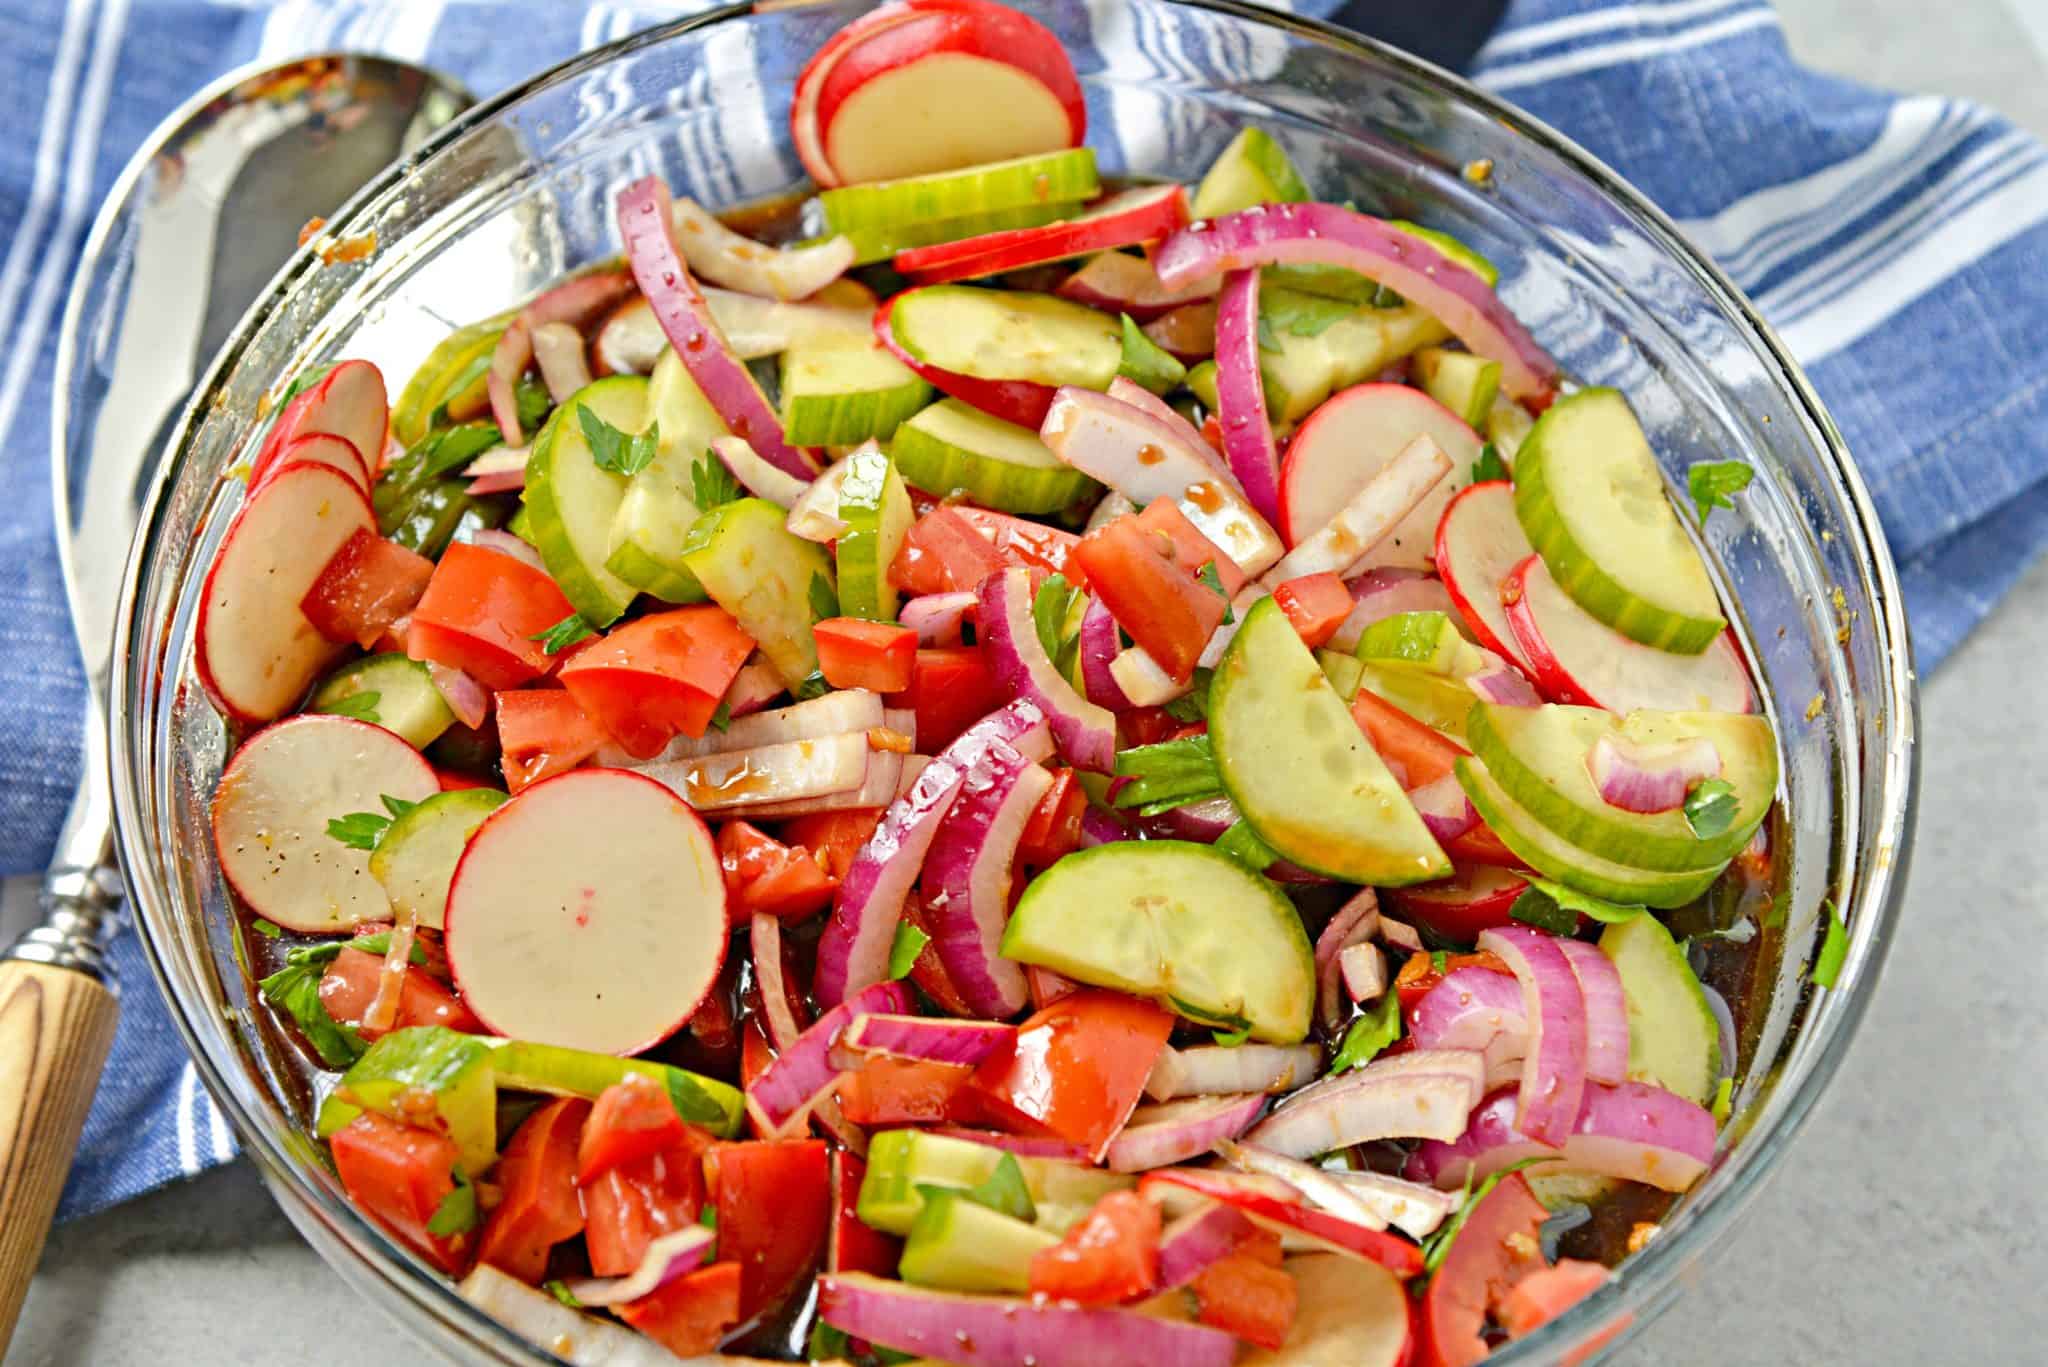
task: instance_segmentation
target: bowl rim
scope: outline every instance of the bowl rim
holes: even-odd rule
[[[1835,1074],[1870,1003],[1902,909],[1919,781],[1918,690],[1898,573],[1869,492],[1831,416],[1775,331],[1718,265],[1692,246],[1671,219],[1604,162],[1543,121],[1450,70],[1331,23],[1236,0],[1159,0],[1281,32],[1395,72],[1488,115],[1511,135],[1526,139],[1586,182],[1687,272],[1724,314],[1741,324],[1774,383],[1804,420],[1842,503],[1881,661],[1879,710],[1888,720],[1882,747],[1869,756],[1838,740],[1877,795],[1863,824],[1865,844],[1892,854],[1870,862],[1856,849],[1826,876],[1845,906],[1849,946],[1834,988],[1816,990],[1799,1038],[1747,1128],[1659,1236],[1570,1312],[1492,1354],[1503,1367],[1542,1361],[1612,1326],[1609,1348],[1631,1337],[1675,1294],[1681,1270],[1719,1243],[1772,1174]],[[240,1104],[191,1005],[182,1000],[153,927],[173,924],[181,909],[166,883],[131,872],[151,867],[129,700],[150,654],[138,608],[176,482],[211,396],[243,356],[263,321],[319,261],[309,246],[289,258],[231,332],[182,411],[145,497],[126,565],[113,645],[108,721],[117,844],[144,954],[199,1076],[279,1203],[343,1276],[370,1294],[371,1282],[410,1301],[449,1333],[507,1363],[536,1363],[553,1357],[463,1299],[450,1283],[350,1206],[313,1187],[292,1155]],[[530,96],[608,66],[621,57],[761,12],[806,6],[824,0],[742,0],[630,34],[557,63],[472,106],[368,182],[329,218],[329,233],[353,232],[366,211],[453,143]],[[1854,719],[1838,696],[1827,701],[1834,722]],[[406,1322],[387,1297],[373,1296],[387,1312]]]

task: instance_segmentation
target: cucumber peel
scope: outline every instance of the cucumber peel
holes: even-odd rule
[[[955,170],[826,190],[818,196],[829,232],[854,234],[1051,204],[1073,203],[1096,198],[1100,188],[1094,152],[1086,147],[1047,153],[1039,153]]]
[[[835,553],[838,570],[838,607],[843,615],[885,622],[895,621],[899,594],[887,573],[905,539],[915,514],[908,493],[892,460],[878,451],[864,450],[849,456],[840,488],[837,514],[848,530],[837,539]]]
[[[812,625],[824,614],[813,612],[811,588],[815,580],[836,591],[832,565],[823,547],[789,533],[784,509],[764,499],[745,498],[709,510],[699,518],[680,549],[682,559],[712,599],[732,615],[792,688],[819,670]]]
[[[1213,218],[1260,204],[1309,201],[1314,195],[1276,140],[1262,129],[1246,126],[1231,140],[1204,176],[1193,197],[1190,214],[1197,219]]]
[[[827,446],[851,445],[872,439],[888,439],[901,423],[931,400],[932,387],[871,338],[799,341],[782,354],[779,380],[781,413],[786,439],[794,445]]]
[[[890,327],[896,342],[917,361],[957,374],[990,380],[1025,380],[1056,387],[1069,384],[1097,390],[1106,389],[1122,363],[1123,351],[1118,321],[1095,309],[1053,295],[962,285],[940,285],[915,289],[898,296],[890,313]]]
[[[945,398],[925,408],[896,429],[890,452],[903,477],[912,485],[941,497],[961,489],[976,505],[1011,514],[1041,514],[1059,511],[1097,492],[1097,482],[1056,458],[1034,431],[1003,420],[956,399]]]
[[[645,433],[653,419],[647,378],[614,375],[588,385],[558,407],[534,442],[528,462],[524,502],[529,514],[536,547],[548,573],[578,613],[598,628],[617,620],[630,605],[638,590],[607,568],[613,524],[627,495],[628,478],[598,466],[578,415],[583,409],[627,435]]]
[[[307,707],[308,711],[352,716],[390,730],[418,749],[425,749],[454,724],[455,716],[433,683],[427,666],[398,652],[382,652],[350,663],[333,672],[317,686]]]

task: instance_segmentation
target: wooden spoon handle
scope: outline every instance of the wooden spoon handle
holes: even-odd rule
[[[86,973],[34,962],[0,961],[0,1358],[4,1358],[33,1275],[114,1035],[118,1012],[115,994]]]

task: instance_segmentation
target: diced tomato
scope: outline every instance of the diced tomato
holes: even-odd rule
[[[1018,856],[1026,866],[1043,869],[1079,847],[1082,821],[1087,807],[1087,796],[1070,767],[1054,770],[1054,781],[1027,822],[1018,846]]]
[[[1034,965],[1026,965],[1025,972],[1028,989],[1033,1009],[1039,1010],[1081,989],[1077,983],[1051,971]]]
[[[592,1107],[579,1097],[548,1101],[523,1121],[500,1157],[493,1178],[501,1194],[482,1231],[477,1258],[529,1284],[540,1284],[553,1246],[582,1232],[585,1222],[575,1177],[578,1136]]]
[[[953,507],[941,505],[922,515],[912,526],[889,570],[890,581],[905,592],[919,594],[976,589],[985,577],[1004,569],[1008,561]]]
[[[850,617],[838,617],[821,620],[812,627],[821,669],[826,681],[836,688],[863,688],[882,693],[901,692],[910,686],[917,646],[917,634],[911,627]]]
[[[1481,967],[1504,973],[1510,973],[1507,963],[1489,950],[1473,953],[1446,953],[1441,971],[1437,967],[1433,955],[1426,953],[1412,953],[1395,976],[1394,987],[1400,998],[1404,1016],[1413,1012],[1423,997],[1450,973],[1466,967]]]
[[[1490,1351],[1483,1335],[1489,1306],[1501,1301],[1521,1279],[1544,1266],[1538,1234],[1548,1213],[1519,1172],[1503,1179],[1469,1214],[1430,1283],[1422,1304],[1422,1367],[1467,1367],[1484,1359]]]
[[[1203,438],[1218,454],[1222,454],[1224,449],[1220,419],[1215,413],[1206,414],[1199,430]]]
[[[1083,567],[1099,600],[1107,607],[1121,628],[1169,674],[1183,682],[1191,676],[1202,652],[1229,609],[1229,596],[1242,587],[1243,577],[1234,564],[1201,535],[1170,500],[1159,499],[1140,514],[1120,517],[1087,534],[1073,551],[1073,562]],[[1212,564],[1222,591],[1198,578],[1199,571]]]
[[[1097,1160],[1133,1110],[1174,1022],[1171,1015],[1153,1004],[1112,991],[1093,989],[1070,994],[1028,1018],[1020,1027],[1013,1047],[990,1056],[977,1069],[969,1088],[972,1101],[999,1129],[1064,1138],[1082,1145]]]
[[[789,843],[807,848],[833,878],[843,877],[860,848],[871,838],[879,823],[882,808],[854,808],[808,814],[788,819],[781,824],[782,833]]]
[[[743,1027],[740,1077],[743,1090],[749,1089],[774,1058],[774,1051],[768,1041],[759,1016],[748,1017]]]
[[[1102,1197],[1089,1214],[1056,1245],[1032,1256],[1028,1282],[1032,1294],[1073,1301],[1086,1305],[1114,1305],[1149,1295],[1157,1281],[1157,1261],[1162,1222],[1159,1205],[1131,1191],[1118,1191]]]
[[[1009,564],[1020,565],[1032,571],[1034,585],[1051,574],[1064,574],[1073,587],[1088,589],[1086,574],[1072,563],[1071,554],[1080,539],[1073,534],[1037,522],[970,505],[957,505],[953,510],[964,520]]]
[[[978,1018],[976,1014],[964,1001],[939,956],[936,944],[928,939],[913,964],[910,977],[917,987],[946,1013],[961,1018]],[[932,919],[919,891],[915,889],[906,897],[904,915],[906,919],[929,937],[934,929]]]
[[[741,1314],[746,1319],[781,1303],[805,1281],[822,1256],[831,1212],[826,1146],[823,1140],[780,1140],[718,1144],[714,1149],[719,1260],[737,1263],[742,1271]]]
[[[837,1098],[847,1121],[870,1126],[940,1123],[952,1118],[954,1099],[972,1075],[972,1066],[907,1059],[873,1058],[848,1074],[841,1083]]]
[[[1603,1285],[1611,1275],[1610,1269],[1598,1263],[1573,1259],[1561,1259],[1554,1265],[1529,1272],[1508,1291],[1496,1315],[1512,1337],[1522,1337],[1559,1316]]]
[[[436,767],[435,773],[440,791],[444,792],[492,787],[493,785],[480,778],[449,769]]]
[[[916,752],[932,756],[1005,700],[982,650],[975,647],[920,648],[915,655],[910,688],[889,698],[891,706],[912,708],[916,716]]]
[[[1190,573],[1198,573],[1205,565],[1214,564],[1224,595],[1234,597],[1249,580],[1234,560],[1195,526],[1173,500],[1161,499],[1149,504],[1135,516],[1137,524],[1147,535],[1172,545],[1172,558]]]
[[[442,1270],[459,1276],[468,1262],[470,1237],[467,1233],[444,1237],[428,1234],[426,1226],[455,1187],[454,1172],[459,1150],[446,1136],[401,1124],[373,1112],[365,1112],[331,1136],[330,1149],[337,1173],[350,1199],[364,1212]]]
[[[376,996],[384,965],[384,957],[345,947],[328,966],[318,987],[321,1003],[335,1020],[355,1027],[369,1040],[386,1032],[361,1029],[359,1023]],[[468,1033],[484,1033],[484,1028],[463,1003],[452,994],[444,984],[417,965],[406,966],[397,1011],[389,1029],[436,1025]]]
[[[361,527],[332,556],[298,606],[309,623],[325,638],[336,643],[350,642],[368,649],[398,620],[408,615],[420,600],[436,569],[433,561]]]
[[[728,917],[735,927],[745,924],[757,911],[791,921],[805,919],[829,904],[838,882],[810,851],[785,845],[745,821],[730,821],[721,828],[717,841],[728,895]]]
[[[580,1188],[586,1219],[585,1240],[593,1272],[600,1276],[623,1276],[636,1270],[653,1239],[697,1223],[705,1201],[703,1159],[707,1141],[701,1131],[686,1128],[684,1137],[675,1147],[609,1168]]]
[[[694,1360],[714,1351],[727,1331],[740,1324],[742,1269],[734,1263],[720,1262],[688,1272],[649,1295],[615,1307],[627,1324],[681,1358]]]
[[[1124,748],[1153,744],[1169,740],[1184,724],[1163,707],[1144,707],[1131,709],[1119,715],[1118,721]]]
[[[1324,572],[1295,578],[1284,582],[1275,588],[1273,596],[1306,645],[1313,649],[1324,645],[1348,617],[1355,601],[1341,578],[1334,573]]]
[[[733,679],[755,644],[724,609],[708,603],[654,613],[614,628],[602,637],[580,646],[559,666],[560,681],[607,733],[635,758],[652,758],[678,733],[700,737]]]
[[[536,639],[575,611],[546,573],[510,555],[458,541],[445,550],[424,593],[413,610],[406,638],[407,653],[414,659],[433,661],[464,671],[493,691],[512,689],[547,672],[552,662]]]
[[[632,1073],[600,1094],[585,1124],[577,1154],[577,1183],[587,1185],[605,1170],[673,1148],[686,1139],[688,1127],[660,1084],[643,1074]]]
[[[1281,1348],[1291,1330],[1298,1306],[1298,1286],[1290,1273],[1244,1253],[1235,1253],[1207,1267],[1192,1283],[1201,1323],[1226,1331],[1253,1344],[1275,1351]]]
[[[509,792],[515,795],[535,782],[575,768],[606,743],[607,737],[569,692],[556,688],[538,688],[496,693],[494,707],[501,753],[501,764]]]
[[[833,1225],[828,1241],[825,1270],[829,1272],[865,1272],[880,1276],[894,1276],[902,1247],[900,1240],[872,1228],[857,1216],[858,1194],[865,1174],[865,1160],[849,1151],[834,1147],[830,1162],[830,1180],[832,1191]]]
[[[1240,1240],[1233,1250],[1234,1256],[1246,1257],[1275,1268],[1282,1266],[1284,1258],[1284,1248],[1280,1234],[1275,1230],[1264,1227],[1255,1227]]]
[[[1367,690],[1360,688],[1352,701],[1352,717],[1409,792],[1451,773],[1456,760],[1471,753],[1454,741]],[[1460,862],[1510,868],[1525,867],[1483,823],[1443,845],[1446,852]]]

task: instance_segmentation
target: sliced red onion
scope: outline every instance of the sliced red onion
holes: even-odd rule
[[[780,919],[765,913],[754,913],[749,922],[751,955],[755,980],[758,985],[770,1044],[779,1052],[795,1048],[803,1030],[794,1014],[784,969]]]
[[[926,858],[923,879],[932,942],[947,973],[967,1007],[995,1020],[1015,1014],[1028,1002],[1028,988],[1020,965],[1001,956],[999,945],[1009,916],[1017,846],[1036,806],[1053,784],[1050,773],[1003,742],[994,742],[977,762],[968,765],[959,794],[939,824]]]
[[[1219,270],[1239,270],[1267,265],[1323,263],[1356,270],[1434,315],[1475,354],[1502,363],[1501,385],[1510,397],[1540,402],[1555,393],[1559,368],[1479,274],[1419,236],[1402,231],[1385,222],[1332,204],[1295,203],[1259,206],[1179,230],[1164,241],[1152,257],[1159,283],[1171,290]]]
[[[1080,984],[1048,969],[1035,965],[1026,965],[1024,969],[1029,994],[1034,1010],[1041,1009],[1050,1004],[1081,990]]]
[[[700,737],[676,735],[653,761],[637,761],[610,746],[600,749],[598,762],[617,767],[641,767],[647,763],[678,760],[808,740],[814,741],[854,733],[863,734],[886,723],[881,695],[865,689],[837,690],[806,701],[767,711],[759,711],[743,722],[737,719],[723,733],[711,727]],[[753,667],[742,665],[741,676]]]
[[[1339,955],[1339,964],[1345,988],[1353,1001],[1360,1003],[1372,1002],[1384,994],[1388,985],[1386,956],[1378,945],[1367,942],[1348,945]]]
[[[1146,1084],[1146,1094],[1158,1102],[1182,1097],[1234,1093],[1282,1094],[1308,1082],[1321,1064],[1321,1051],[1314,1045],[1283,1046],[1248,1044],[1233,1047],[1205,1045],[1182,1049],[1169,1046],[1163,1049]]]
[[[1192,681],[1175,679],[1141,647],[1133,645],[1118,652],[1109,664],[1110,681],[1130,706],[1139,707],[1158,707],[1187,695],[1192,689]]]
[[[1519,1129],[1541,1142],[1560,1143],[1568,1137],[1584,1096],[1587,1047],[1586,1006],[1575,972],[1554,937],[1528,927],[1502,926],[1483,931],[1476,942],[1479,950],[1490,950],[1506,962],[1521,986],[1528,1040],[1520,1093]]]
[[[1216,1145],[1216,1151],[1225,1161],[1244,1171],[1264,1174],[1287,1182],[1301,1192],[1310,1203],[1331,1214],[1374,1230],[1384,1230],[1389,1223],[1378,1211],[1321,1169],[1300,1160],[1273,1151],[1257,1144],[1223,1141]]]
[[[1157,1277],[1152,1293],[1161,1294],[1191,1283],[1202,1271],[1225,1258],[1257,1231],[1250,1220],[1232,1206],[1206,1202],[1173,1220],[1162,1232],[1157,1255]]]
[[[1468,1179],[1475,1181],[1525,1158],[1555,1156],[1561,1168],[1630,1180],[1674,1192],[1686,1191],[1711,1163],[1717,1134],[1711,1114],[1691,1101],[1646,1083],[1628,1082],[1613,1086],[1596,1083],[1587,1086],[1581,1112],[1561,1149],[1538,1142],[1516,1127],[1515,1114],[1520,1102],[1513,1088],[1492,1093],[1473,1113],[1466,1135],[1451,1143],[1425,1142],[1410,1156],[1405,1175],[1441,1188],[1458,1188]]]
[[[463,538],[472,544],[509,556],[545,573],[545,567],[537,551],[528,543],[514,534],[496,529],[477,528],[468,531]]]
[[[1606,803],[1629,812],[1654,813],[1680,809],[1692,785],[1722,773],[1722,761],[1715,743],[1702,736],[1662,745],[1644,745],[1611,730],[1600,735],[1588,752],[1586,767]]]
[[[1110,397],[1128,404],[1149,416],[1177,435],[1194,452],[1205,453],[1211,470],[1226,479],[1237,492],[1242,493],[1242,486],[1220,453],[1215,451],[1197,428],[1167,402],[1135,382],[1122,375],[1112,380],[1107,392]]]
[[[1227,797],[1216,797],[1169,810],[1152,819],[1159,828],[1178,838],[1203,843],[1213,843],[1242,818],[1233,802]]]
[[[1612,960],[1596,946],[1575,940],[1560,938],[1554,942],[1572,966],[1584,1001],[1586,1032],[1586,1076],[1592,1082],[1617,1084],[1627,1080],[1630,1050],[1630,1037],[1626,1000],[1621,980]]]
[[[1330,1170],[1327,1176],[1339,1183],[1383,1220],[1419,1241],[1435,1230],[1459,1205],[1458,1196],[1433,1187],[1370,1171],[1348,1170]]]
[[[1489,1093],[1503,1086],[1512,1085],[1518,1086],[1527,1050],[1527,1035],[1502,1034],[1489,1043],[1483,1052],[1484,1069],[1483,1090]]]
[[[1327,648],[1346,653],[1353,651],[1367,627],[1392,615],[1416,611],[1442,611],[1456,620],[1455,609],[1442,581],[1422,571],[1390,567],[1376,567],[1348,581],[1354,600],[1354,608],[1327,643]]]
[[[746,438],[728,435],[713,438],[710,444],[713,451],[741,485],[750,493],[786,509],[793,507],[810,487],[810,477],[791,474],[762,456]]]
[[[1196,1097],[1137,1107],[1119,1134],[1109,1143],[1104,1162],[1114,1172],[1140,1172],[1171,1165],[1209,1152],[1220,1144],[1240,1136],[1256,1120],[1267,1100],[1262,1093]]]
[[[1518,1041],[1517,1058],[1526,1049],[1527,1023],[1520,984],[1510,975],[1480,966],[1457,968],[1425,993],[1410,1015],[1410,1034],[1419,1049],[1485,1050],[1501,1037]]]
[[[470,496],[477,496],[521,490],[525,487],[526,473],[523,467],[519,469],[484,475],[471,479],[465,489]]]
[[[1113,712],[1129,711],[1133,705],[1114,676],[1111,665],[1122,649],[1116,622],[1106,606],[1100,600],[1091,600],[1083,616],[1079,634],[1078,655],[1081,682],[1088,700]]]
[[[766,657],[758,654],[742,665],[723,697],[730,718],[736,720],[763,712],[768,705],[787,690],[779,673]]]
[[[920,646],[957,645],[962,640],[962,621],[976,606],[976,596],[971,590],[929,594],[909,599],[902,604],[898,614],[898,622],[917,631]]]
[[[1197,281],[1176,290],[1166,290],[1159,284],[1149,261],[1141,257],[1114,250],[1097,253],[1058,286],[1054,293],[1114,313],[1128,313],[1136,323],[1145,323],[1180,305],[1213,297],[1219,284],[1215,279]]]
[[[430,681],[458,721],[471,729],[481,728],[487,719],[490,708],[490,695],[477,680],[463,671],[434,662],[428,662]]]
[[[1081,696],[1059,672],[1039,639],[1032,615],[1033,592],[1030,572],[1014,565],[985,579],[979,587],[979,622],[998,681],[1014,695],[1028,700],[1043,712],[1061,754],[1077,767],[1105,774],[1112,772],[1115,754],[1115,721],[1113,713]]]
[[[1409,791],[1407,795],[1432,835],[1440,842],[1453,840],[1465,834],[1478,824],[1478,815],[1462,789],[1454,772],[1448,772],[1435,780]]]
[[[1090,1160],[1086,1146],[1055,1138],[1013,1135],[997,1131],[951,1126],[938,1126],[933,1133],[980,1144],[1024,1157],[1037,1158],[1088,1164]]]
[[[1383,915],[1379,918],[1378,935],[1383,942],[1413,952],[1422,952],[1425,948],[1419,933],[1413,926],[1403,921]]]
[[[910,994],[902,984],[893,981],[872,984],[826,1012],[788,1048],[781,1051],[745,1091],[747,1112],[765,1138],[786,1138],[799,1134],[816,1103],[836,1085],[841,1073],[830,1062],[831,1047],[855,1014],[905,1013],[910,1007]]]
[[[973,1295],[928,1289],[859,1273],[838,1273],[818,1277],[818,1317],[850,1335],[890,1348],[967,1367],[1011,1367],[1028,1361],[1038,1367],[1101,1367],[1105,1364],[1161,1361],[1180,1367],[1230,1367],[1237,1355],[1237,1340],[1227,1332],[1193,1323],[1114,1308],[1087,1308],[1065,1300]]]
[[[577,328],[565,323],[553,322],[535,327],[532,332],[532,347],[546,388],[556,405],[562,403],[591,382],[584,340]]]
[[[1358,1085],[1367,1080],[1382,1081],[1395,1077],[1437,1075],[1456,1077],[1467,1089],[1467,1106],[1476,1105],[1484,1093],[1482,1088],[1483,1066],[1480,1056],[1469,1051],[1410,1049],[1377,1058],[1363,1071],[1325,1076],[1309,1086],[1281,1098],[1275,1108],[1276,1113]]]
[[[851,993],[883,979],[905,898],[916,881],[938,829],[959,794],[968,770],[998,741],[1034,759],[1050,754],[1050,733],[1043,713],[1031,702],[1019,699],[973,725],[920,771],[909,790],[889,804],[873,836],[859,849],[840,884],[833,913],[820,940],[814,994],[821,1006],[835,1006]]]
[[[1251,1142],[1292,1158],[1306,1158],[1350,1145],[1388,1138],[1432,1138],[1449,1141],[1463,1134],[1477,1084],[1478,1055],[1474,1055],[1471,1076],[1456,1076],[1446,1073],[1375,1073],[1370,1069],[1332,1079],[1294,1095],[1248,1135]]]
[[[1341,954],[1349,946],[1373,937],[1381,923],[1376,892],[1368,887],[1362,889],[1331,917],[1316,941],[1315,958],[1318,974],[1318,1018],[1326,1030],[1333,1032],[1340,1026],[1346,1014],[1346,1006],[1341,993]]]
[[[840,1040],[841,1048],[868,1054],[949,1064],[978,1064],[989,1055],[1014,1043],[1017,1028],[1008,1024],[911,1015],[862,1015],[854,1017]]]
[[[1181,305],[1144,324],[1142,330],[1147,338],[1166,351],[1185,362],[1212,356],[1216,348],[1217,305],[1212,299]]]
[[[702,1225],[692,1225],[654,1238],[648,1245],[639,1266],[630,1275],[614,1278],[575,1278],[566,1283],[572,1295],[586,1306],[606,1307],[619,1305],[648,1295],[701,1265],[711,1253],[715,1238],[714,1231]]]
[[[733,231],[690,199],[675,199],[672,209],[674,236],[690,269],[706,280],[754,295],[771,297],[785,302],[807,298],[841,276],[853,264],[857,251],[852,240],[842,235],[811,245],[774,249]]]
[[[1135,512],[1136,506],[1129,497],[1110,489],[1098,502],[1084,526],[1084,534],[1094,531],[1119,517]]]
[[[1404,1279],[1422,1272],[1422,1257],[1415,1245],[1388,1233],[1314,1207],[1302,1201],[1299,1191],[1288,1183],[1262,1175],[1234,1173],[1216,1169],[1170,1168],[1147,1174],[1140,1182],[1140,1193],[1160,1202],[1169,1213],[1191,1208],[1190,1196],[1231,1204],[1258,1225],[1280,1235],[1283,1249],[1332,1252],[1380,1264]]]
[[[1258,337],[1259,271],[1241,268],[1225,275],[1217,303],[1215,355],[1217,374],[1218,419],[1225,457],[1252,507],[1270,523],[1279,521],[1280,502],[1278,448],[1272,433],[1263,388]]]
[[[1486,658],[1482,668],[1465,678],[1464,683],[1482,700],[1503,706],[1533,707],[1542,705],[1542,699],[1533,686],[1516,668],[1503,658],[1480,647],[1473,647]],[[1452,620],[1461,620],[1454,614]]]
[[[1081,823],[1080,848],[1090,848],[1100,845],[1120,842],[1130,838],[1130,834],[1115,815],[1101,808],[1091,805],[1084,810]]]
[[[789,506],[785,526],[792,535],[821,544],[832,544],[848,533],[850,527],[838,514],[842,489],[854,455],[880,451],[877,443],[867,442],[840,459],[811,481]]]
[[[565,322],[581,328],[634,292],[634,278],[625,271],[578,276],[553,287],[525,306],[498,338],[487,379],[487,390],[492,412],[507,446],[525,446],[526,437],[518,423],[515,384],[533,359],[533,330],[551,322]]]

